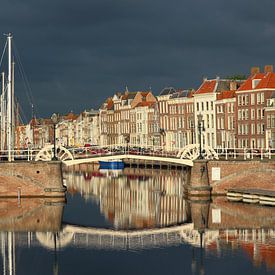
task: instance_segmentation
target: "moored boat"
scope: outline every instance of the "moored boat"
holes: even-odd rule
[[[107,161],[99,161],[100,169],[123,169],[124,167],[124,162],[121,160],[109,160]]]

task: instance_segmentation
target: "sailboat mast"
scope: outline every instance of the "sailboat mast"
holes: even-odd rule
[[[11,150],[14,152],[15,140],[15,105],[14,88],[14,69],[15,63],[16,62],[12,61],[12,67],[11,74],[12,72],[11,83],[11,113],[12,111],[11,118],[11,126]],[[14,159],[14,153],[12,155],[12,162]]]
[[[6,73],[2,72],[2,85],[1,102],[1,148],[0,146],[1,151],[5,150],[5,143],[6,135],[5,137],[6,129],[6,108],[5,91],[5,74]]]
[[[12,148],[12,112],[13,108],[12,103],[12,56],[11,49],[12,49],[11,45],[12,41],[12,36],[10,32],[7,37],[8,47],[8,74],[7,93],[7,143],[8,157],[8,161],[12,161],[12,156],[11,152]]]

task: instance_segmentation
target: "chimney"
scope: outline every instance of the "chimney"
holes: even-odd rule
[[[260,68],[258,67],[252,67],[251,70],[251,75],[253,75],[259,73],[260,73]]]
[[[272,72],[273,72],[273,65],[265,65],[264,70],[265,73]]]
[[[236,81],[231,81],[230,84],[230,91],[236,91],[237,89],[237,85]]]

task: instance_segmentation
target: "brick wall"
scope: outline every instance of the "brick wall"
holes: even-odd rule
[[[275,191],[275,161],[261,161],[259,160],[249,161],[208,161],[208,167],[209,183],[212,188],[212,194],[225,194],[228,188],[253,188],[270,190]],[[212,172],[215,171],[211,168],[216,168],[220,169],[220,180],[213,180]]]

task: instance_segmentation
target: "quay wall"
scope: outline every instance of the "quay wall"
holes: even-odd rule
[[[275,161],[269,160],[270,161],[252,160],[247,160],[245,161],[209,161],[207,166],[208,166],[209,185],[211,186],[212,190],[212,194],[225,194],[229,188],[259,189],[263,189],[268,190],[275,191]]]
[[[232,161],[214,160],[195,160],[194,165],[191,170],[190,182],[188,187],[189,191],[189,195],[198,196],[222,195],[226,194],[228,189],[232,188],[253,189],[261,189],[275,191],[275,161],[273,160],[264,161],[258,160],[236,160]]]
[[[0,197],[61,197],[65,195],[65,189],[63,185],[61,162],[57,161],[45,162],[25,162],[20,161],[16,162],[4,162],[0,163]]]
[[[212,201],[190,201],[190,206],[192,221],[194,224],[194,228],[199,230],[208,229],[212,230],[239,229],[251,229],[274,228],[275,224],[274,208],[270,207],[263,207],[257,204],[250,204],[229,202],[224,196],[212,197]]]

